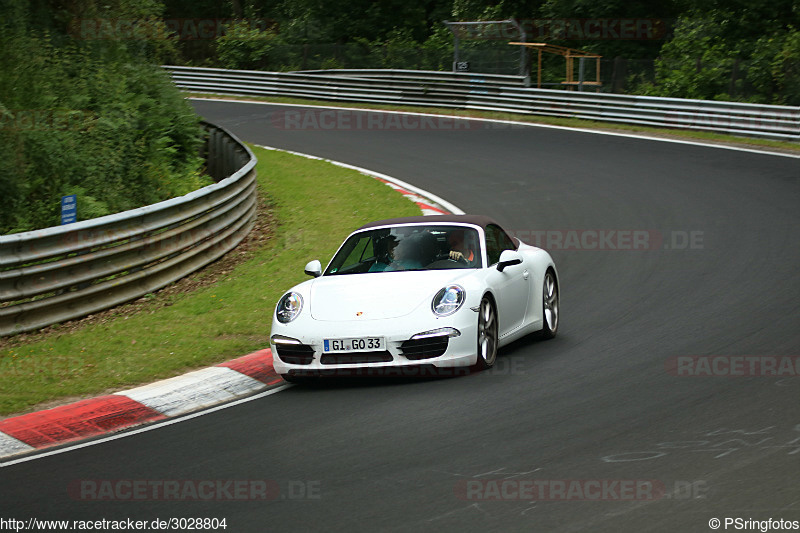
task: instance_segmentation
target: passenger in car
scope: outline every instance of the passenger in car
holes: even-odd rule
[[[395,237],[390,234],[375,241],[374,245],[376,253],[376,261],[369,268],[368,272],[377,272],[384,271],[393,260],[393,252],[398,243]]]
[[[415,235],[404,238],[400,241],[394,249],[392,255],[393,261],[385,269],[385,271],[392,271],[421,269],[423,265],[421,258],[422,252],[420,238]]]

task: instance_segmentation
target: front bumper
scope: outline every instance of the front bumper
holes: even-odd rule
[[[381,375],[380,370],[402,368],[400,375],[414,375],[413,368],[452,368],[473,366],[477,360],[477,313],[465,307],[451,316],[440,318],[430,316],[419,319],[392,319],[336,321],[317,321],[308,317],[297,319],[289,324],[283,324],[274,319],[270,340],[275,371],[282,375]],[[323,353],[324,339],[353,338],[356,337],[384,337],[387,351],[377,352]],[[412,336],[443,329],[458,331],[458,336],[430,335],[413,341]]]

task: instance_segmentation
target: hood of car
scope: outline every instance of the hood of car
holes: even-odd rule
[[[431,270],[421,271],[387,272],[326,276],[314,279],[310,291],[310,314],[315,320],[328,321],[386,319],[402,317],[411,313],[420,308],[429,313],[432,298],[441,288],[468,274],[462,270]]]

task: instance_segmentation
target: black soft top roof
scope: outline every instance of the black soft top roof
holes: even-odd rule
[[[500,225],[490,217],[482,215],[460,215],[446,214],[442,215],[415,216],[389,219],[372,222],[362,226],[359,230],[389,225],[424,223],[434,225],[452,223],[466,223],[479,226],[485,229],[487,225],[491,224]]]

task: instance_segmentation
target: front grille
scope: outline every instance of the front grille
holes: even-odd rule
[[[291,364],[306,365],[312,362],[314,354],[314,349],[310,346],[302,344],[276,344],[277,353],[279,358],[286,363]]]
[[[387,351],[375,351],[371,352],[356,352],[328,354],[323,354],[320,360],[322,364],[357,364],[370,363],[389,362],[393,361],[392,355]]]
[[[448,345],[449,337],[445,335],[441,335],[431,337],[411,340],[407,340],[401,344],[400,349],[403,356],[410,360],[416,360],[433,358],[441,356],[446,352]]]

